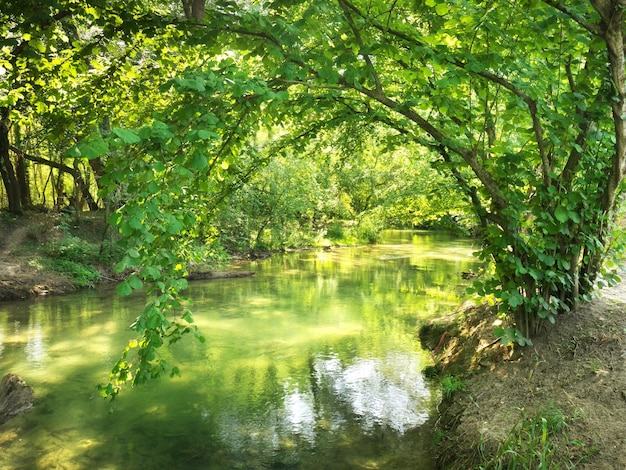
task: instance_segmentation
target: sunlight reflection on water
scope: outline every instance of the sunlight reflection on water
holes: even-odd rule
[[[377,425],[387,427],[401,434],[408,430],[426,422],[429,414],[427,404],[432,396],[419,371],[420,364],[419,357],[401,353],[391,353],[383,358],[356,359],[353,364],[344,367],[336,354],[326,358],[318,358],[315,364],[318,381],[323,384],[328,384],[336,396],[351,408],[354,415],[359,417],[366,429],[371,430]]]

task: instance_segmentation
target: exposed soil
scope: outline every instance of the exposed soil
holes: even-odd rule
[[[0,300],[8,300],[23,299],[39,295],[67,293],[75,289],[72,280],[65,276],[44,270],[39,261],[42,249],[46,243],[62,235],[59,229],[59,217],[50,215],[35,214],[26,217],[12,218],[5,217],[0,222]]]
[[[450,318],[432,324],[421,332],[422,341],[433,349],[443,373],[462,376],[467,386],[440,405],[440,418],[438,424],[444,440],[438,445],[438,458],[441,469],[464,469],[473,468],[497,453],[499,445],[507,438],[507,434],[525,418],[533,417],[550,407],[555,407],[562,411],[567,423],[565,431],[556,439],[555,454],[560,462],[566,462],[558,468],[603,469],[626,469],[626,281],[614,287],[603,290],[600,297],[557,319],[557,324],[548,328],[529,346],[515,349],[503,347],[493,335],[494,308],[466,303],[455,315],[456,323]]]

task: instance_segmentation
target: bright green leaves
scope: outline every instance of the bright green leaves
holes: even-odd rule
[[[558,221],[563,224],[569,221],[576,223],[580,223],[581,219],[579,212],[575,210],[571,209],[564,205],[559,205],[555,210],[554,216]]]
[[[298,131],[293,147],[306,147],[305,137],[339,129],[335,122],[356,121],[361,128],[376,120],[425,148],[410,157],[425,161],[427,152],[440,153],[442,174],[455,177],[483,223],[482,260],[493,265],[494,278],[481,281],[475,291],[499,301],[502,310],[512,314],[516,329],[501,334],[522,344],[543,320],[552,321],[590,291],[606,246],[601,189],[611,162],[613,129],[606,103],[606,58],[602,48],[590,49],[589,31],[545,3],[512,3],[427,0],[423,2],[316,2],[299,2],[295,8],[279,8],[270,1],[263,13],[255,8],[212,12],[205,32],[194,33],[198,47],[184,50],[197,59],[188,66],[168,57],[183,57],[182,45],[167,44],[169,54],[158,54],[162,65],[171,59],[169,78],[161,87],[138,91],[136,96],[157,101],[159,105],[131,121],[138,125],[111,129],[110,136],[84,139],[69,152],[72,157],[92,159],[107,155],[109,173],[100,180],[108,197],[115,198],[119,208],[113,219],[127,252],[117,268],[130,276],[118,289],[122,295],[141,289],[151,296],[147,308],[135,324],[139,337],[114,374],[121,383],[130,375],[140,382],[165,370],[157,352],[162,342],[182,338],[191,319],[181,293],[191,251],[189,240],[212,232],[211,221],[224,197],[246,182],[255,169],[267,163],[252,138],[261,130]],[[354,174],[345,167],[343,184],[357,213],[364,213],[380,192],[365,172]],[[264,175],[255,193],[250,189],[246,202],[260,215],[273,216],[285,193]],[[290,190],[304,192],[305,179],[267,164],[268,171],[291,183]],[[301,198],[282,210],[298,212],[302,220],[314,219],[315,209]],[[353,137],[345,132],[337,145],[349,148]],[[125,77],[131,83],[138,75],[132,64]],[[266,225],[258,224],[257,239],[262,242]],[[589,12],[581,7],[581,19]],[[357,145],[348,151],[362,152]],[[420,195],[428,204],[428,193]],[[271,197],[275,203],[262,205]]]
[[[77,158],[83,157],[89,159],[95,159],[107,154],[109,151],[109,144],[99,135],[95,135],[84,139],[78,144],[67,150],[66,155],[70,157]]]
[[[555,211],[555,216],[558,221],[562,223],[564,223],[568,221],[570,217],[569,216],[569,211],[563,206],[558,206]]]
[[[208,160],[206,156],[199,153],[194,153],[191,157],[190,162],[189,164],[191,168],[197,170],[201,170],[205,169],[208,165]]]
[[[131,294],[133,290],[141,290],[143,287],[143,282],[137,274],[132,274],[129,278],[118,285],[116,289],[118,295],[122,296],[126,296]]]
[[[107,139],[96,137],[92,139],[104,144],[100,150],[109,149],[108,164],[111,171],[101,180],[106,195],[119,199],[119,209],[110,217],[122,238],[120,244],[127,250],[115,270],[129,275],[117,288],[118,295],[126,295],[142,290],[148,297],[147,305],[132,326],[138,335],[112,373],[110,386],[104,387],[105,393],[116,392],[127,381],[138,384],[159,376],[167,369],[167,363],[159,356],[159,349],[164,343],[177,341],[191,332],[202,342],[202,337],[192,324],[193,318],[183,293],[187,286],[187,267],[190,261],[199,261],[197,252],[192,249],[193,238],[208,240],[217,207],[228,193],[258,166],[255,149],[248,146],[247,140],[255,134],[263,119],[274,120],[271,104],[289,98],[283,90],[272,91],[264,81],[248,77],[230,59],[201,70],[190,71],[164,85],[160,90],[171,95],[169,105],[155,116],[155,120],[137,130],[114,128]],[[91,143],[78,143],[75,151],[82,155]]]
[[[141,141],[141,137],[133,131],[128,129],[113,128],[111,132],[120,139],[123,145],[135,144]]]
[[[100,134],[93,135],[81,140],[79,143],[71,147],[67,150],[65,155],[69,157],[76,158],[96,159],[107,155],[111,149],[122,147],[132,144],[138,143],[142,141],[142,137],[137,133],[129,129],[113,128],[111,131],[111,136],[104,140]]]
[[[510,346],[516,343],[522,346],[529,345],[533,345],[530,339],[526,338],[518,328],[512,328],[496,327],[494,330],[494,334],[496,337],[501,339],[502,343],[506,346]]]
[[[215,132],[209,130],[201,129],[197,131],[197,134],[200,139],[206,140],[210,140],[219,139],[220,135]]]
[[[441,16],[445,15],[448,12],[449,8],[448,4],[445,2],[438,2],[435,0],[426,0],[425,5],[429,7],[434,7],[437,14]]]

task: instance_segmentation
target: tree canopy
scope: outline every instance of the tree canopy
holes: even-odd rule
[[[260,242],[273,223],[319,230],[331,215],[362,219],[385,212],[379,220],[409,220],[433,201],[441,202],[439,212],[450,214],[450,206],[473,213],[483,245],[479,257],[492,267],[491,276],[476,283],[474,292],[498,301],[502,312],[512,314],[514,327],[497,331],[504,341],[528,342],[539,327],[590,296],[596,284],[615,280],[610,263],[616,248],[613,225],[626,163],[624,28],[624,0],[593,0],[572,5],[556,0],[497,1],[493,2],[420,0],[253,1],[113,2],[46,0],[32,11],[10,0],[2,13],[0,109],[0,167],[10,211],[19,212],[26,203],[23,162],[30,155],[15,144],[42,135],[58,144],[59,151],[38,158],[71,175],[87,200],[87,176],[92,174],[118,228],[126,253],[118,268],[131,274],[118,290],[122,295],[145,286],[151,298],[134,326],[138,335],[114,370],[114,379],[104,391],[112,395],[127,378],[137,383],[160,374],[168,366],[159,361],[157,348],[193,329],[192,318],[181,297],[188,260],[195,256],[189,240],[214,238],[220,224],[233,241],[240,235],[227,231],[229,221],[240,221],[250,237]]]

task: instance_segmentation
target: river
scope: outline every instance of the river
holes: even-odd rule
[[[471,241],[442,233],[387,231],[383,245],[290,253],[264,260],[237,264],[236,269],[256,271],[252,278],[191,282],[189,292],[196,321],[207,340],[204,344],[190,337],[162,351],[165,360],[181,369],[181,377],[161,379],[137,388],[126,388],[116,401],[103,400],[95,387],[107,381],[107,373],[133,334],[127,328],[144,306],[141,294],[119,299],[110,289],[90,290],[66,296],[0,303],[0,376],[13,371],[34,388],[38,402],[34,410],[0,426],[0,469],[176,469],[362,469],[433,469],[431,458],[432,435],[429,420],[440,398],[437,389],[425,381],[420,371],[429,364],[428,354],[420,349],[416,334],[419,323],[451,311],[462,301],[466,284],[460,273],[476,268]]]

